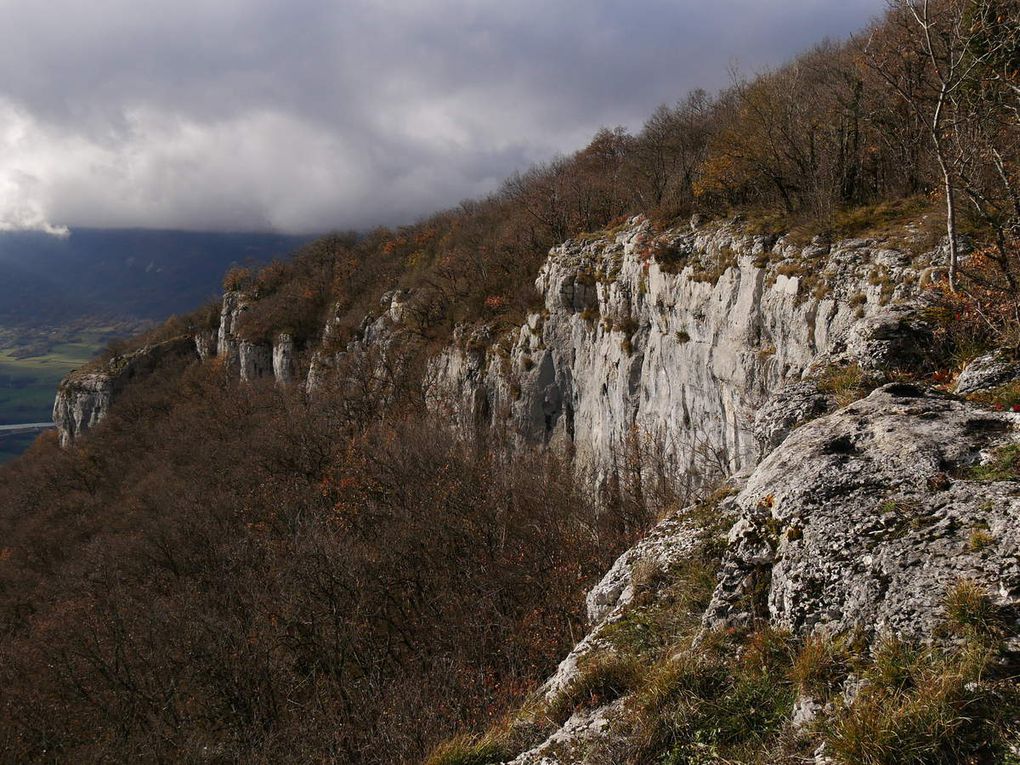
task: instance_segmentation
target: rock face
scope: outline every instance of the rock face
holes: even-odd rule
[[[239,349],[238,324],[241,316],[248,307],[248,300],[240,291],[226,291],[223,296],[216,355],[223,359],[226,366],[233,368],[238,362]]]
[[[201,361],[205,361],[217,355],[218,345],[218,332],[215,330],[199,331],[195,334],[194,338],[196,353]]]
[[[71,446],[81,434],[97,424],[108,413],[112,397],[113,379],[110,374],[102,371],[71,376],[62,381],[55,398],[52,416],[58,431],[60,444],[65,448]]]
[[[763,454],[767,454],[780,445],[789,433],[800,425],[836,408],[836,400],[833,395],[822,392],[815,381],[804,381],[788,385],[770,399],[755,413],[752,425],[753,434]]]
[[[271,375],[273,371],[273,347],[267,343],[256,343],[246,340],[241,340],[237,342],[239,374],[242,381],[249,382]]]
[[[223,298],[217,342],[216,353],[221,358],[228,372],[237,374],[242,381],[248,382],[271,377],[281,384],[292,383],[299,372],[294,338],[288,333],[278,333],[272,342],[247,340],[239,331],[239,321],[255,299],[239,291],[227,291]]]
[[[753,466],[779,433],[755,433],[755,410],[786,385],[836,360],[874,369],[909,363],[925,348],[926,330],[909,308],[893,304],[910,297],[921,273],[908,256],[866,240],[848,240],[833,246],[800,246],[744,233],[734,225],[709,226],[694,232],[675,230],[653,238],[649,224],[639,217],[615,234],[584,241],[571,241],[552,251],[536,283],[546,302],[544,312],[531,316],[513,337],[508,357],[496,353],[489,338],[470,336],[432,362],[430,399],[469,426],[511,421],[514,431],[537,443],[572,443],[581,462],[598,467],[610,466],[634,430],[653,436],[678,470],[703,469],[706,459],[730,472]]]
[[[1017,441],[1020,416],[980,410],[971,404],[904,384],[889,384],[842,410],[798,428],[758,466],[736,501],[742,515],[731,531],[719,584],[704,621],[708,627],[734,626],[751,618],[741,604],[759,572],[769,581],[768,610],[774,624],[799,634],[824,629],[837,634],[854,629],[916,638],[933,635],[948,588],[965,578],[1020,603],[1020,487],[1015,482],[967,480],[964,476],[996,447]]]
[[[272,372],[276,381],[281,384],[289,384],[293,382],[297,371],[296,367],[294,343],[291,335],[284,333],[278,336],[272,347]]]
[[[305,384],[306,391],[310,394],[316,393],[345,360],[354,360],[355,368],[376,367],[384,360],[391,366],[400,364],[401,351],[397,346],[401,338],[402,330],[401,325],[405,316],[410,293],[400,290],[386,292],[380,299],[380,314],[376,316],[370,315],[364,318],[355,338],[345,343],[339,339],[340,329],[339,306],[326,323],[319,346],[312,355]],[[375,368],[371,376],[386,377],[386,370]],[[363,357],[359,361],[352,357]]]
[[[126,384],[138,377],[147,375],[163,362],[172,358],[198,358],[200,354],[193,337],[179,337],[155,345],[147,346],[126,355],[116,357],[101,367],[73,372],[62,381],[56,395],[53,411],[53,420],[57,428],[61,445],[65,447],[71,446],[83,433],[103,419],[109,411],[110,405]]]
[[[970,362],[961,373],[957,381],[955,391],[960,394],[967,394],[990,389],[1020,380],[1020,363],[1003,352],[997,351],[979,357]]]

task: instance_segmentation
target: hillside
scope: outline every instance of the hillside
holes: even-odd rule
[[[58,427],[0,473],[0,748],[11,761],[202,761],[566,765],[570,763],[1009,763],[1020,757],[1020,254],[1017,10],[992,2],[943,3],[926,36],[904,6],[849,43],[828,44],[714,97],[698,92],[656,113],[638,135],[602,130],[584,150],[509,179],[498,193],[400,229],[322,238],[263,268],[230,268],[216,306],[177,317],[108,350],[61,381],[52,414]],[[946,51],[969,62],[951,104],[940,98]],[[954,115],[932,138],[923,127],[938,107]]]
[[[35,422],[48,420],[52,407],[52,392],[62,377],[83,364],[114,339],[128,337],[172,314],[191,311],[217,295],[224,271],[233,265],[249,263],[263,264],[285,255],[304,241],[301,237],[272,235],[81,229],[61,238],[39,232],[0,232],[0,282],[5,290],[0,303],[0,424]],[[22,452],[28,443],[20,436],[2,435],[0,439],[0,463]]]

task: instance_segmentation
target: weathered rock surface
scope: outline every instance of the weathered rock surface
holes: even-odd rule
[[[249,301],[245,295],[238,291],[226,291],[223,296],[220,322],[218,331],[217,354],[228,368],[235,368],[238,362],[239,348],[238,325],[242,314],[247,310]]]
[[[889,384],[850,406],[797,429],[758,466],[736,501],[743,515],[731,531],[719,584],[705,618],[706,626],[715,627],[741,623],[750,618],[743,603],[758,572],[769,579],[768,610],[774,624],[801,634],[823,628],[836,633],[858,628],[867,632],[922,637],[933,635],[947,591],[961,579],[973,580],[1004,598],[1020,602],[1020,487],[1015,481],[979,481],[962,478],[994,448],[1017,440],[1020,416],[984,411],[971,404],[905,384]]]
[[[294,342],[290,334],[283,333],[277,336],[272,348],[272,372],[276,381],[281,384],[289,384],[293,382],[297,372]]]
[[[763,454],[767,454],[782,443],[788,434],[798,426],[829,412],[836,408],[836,400],[833,395],[822,392],[815,381],[804,381],[791,384],[783,388],[755,413],[752,425],[753,433]]]
[[[106,416],[113,401],[123,388],[134,379],[148,374],[164,361],[173,358],[198,358],[198,350],[193,337],[179,337],[155,345],[147,346],[128,354],[114,358],[101,367],[72,372],[60,383],[53,407],[53,420],[57,428],[61,445],[68,448],[86,431],[97,424]]]
[[[599,583],[589,591],[586,601],[588,618],[593,627],[603,623],[614,614],[618,613],[633,600],[638,576],[643,575],[649,577],[668,570],[673,565],[691,556],[701,542],[705,532],[682,514],[660,522],[636,545],[621,555]],[[721,514],[734,511],[723,506],[715,510]]]
[[[271,345],[267,343],[257,343],[241,339],[237,344],[239,373],[242,381],[249,382],[271,375],[273,371],[273,350]]]
[[[1016,381],[1020,380],[1020,361],[1010,358],[1005,352],[997,351],[979,357],[970,362],[962,371],[955,386],[955,391],[960,394],[967,394],[995,388]]]
[[[198,356],[201,361],[205,361],[217,355],[218,345],[218,330],[197,331],[194,337],[195,348]]]
[[[556,765],[567,762],[584,762],[588,751],[598,745],[604,747],[608,739],[613,736],[615,723],[622,711],[623,701],[619,700],[610,704],[591,710],[581,710],[573,714],[562,727],[553,733],[539,745],[517,756],[509,765]]]
[[[288,384],[294,381],[299,372],[294,338],[288,333],[278,333],[272,342],[255,340],[244,337],[239,331],[240,319],[252,304],[255,298],[237,291],[227,291],[223,297],[216,353],[221,358],[228,373],[237,374],[243,382],[248,382],[271,377],[281,384]]]

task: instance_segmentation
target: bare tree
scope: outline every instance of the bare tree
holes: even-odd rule
[[[981,27],[971,22],[980,2],[973,0],[890,0],[893,27],[903,33],[900,42],[914,50],[896,50],[887,45],[882,47],[869,44],[866,48],[869,64],[896,93],[905,100],[927,128],[934,157],[941,175],[946,212],[946,230],[949,254],[948,278],[950,290],[955,292],[958,288],[959,244],[957,225],[956,191],[962,168],[966,161],[967,143],[960,138],[965,129],[964,111],[960,107],[961,93],[975,81],[975,76],[1000,50],[998,45],[991,47],[976,45]],[[906,88],[900,75],[905,60],[912,59],[924,64],[928,75],[928,88],[914,90]]]

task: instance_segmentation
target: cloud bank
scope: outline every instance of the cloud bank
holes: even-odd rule
[[[61,234],[66,226],[303,231],[400,223],[492,190],[514,169],[581,147],[600,126],[622,125],[635,130],[658,103],[676,101],[691,87],[717,88],[726,85],[728,67],[737,62],[745,72],[777,64],[826,36],[846,36],[882,10],[883,0],[629,0],[215,0],[49,0],[0,0],[0,229],[35,228]]]

